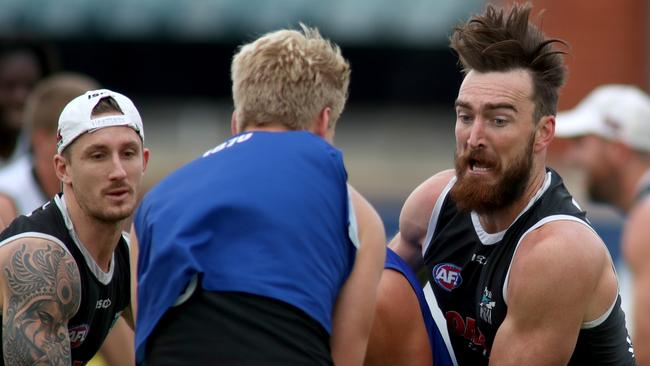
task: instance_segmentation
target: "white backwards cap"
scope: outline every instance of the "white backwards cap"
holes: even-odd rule
[[[92,132],[102,128],[116,126],[125,126],[133,128],[139,135],[144,143],[144,134],[142,121],[140,115],[132,101],[127,97],[119,93],[104,89],[100,89],[87,92],[69,102],[62,111],[58,121],[57,142],[57,152],[60,153],[78,137],[87,132]],[[92,111],[101,99],[107,97],[113,98],[123,113],[123,115],[119,115],[101,116],[96,118],[92,118]]]

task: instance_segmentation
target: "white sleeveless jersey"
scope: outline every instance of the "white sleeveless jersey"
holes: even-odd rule
[[[34,177],[30,155],[24,155],[10,164],[0,170],[0,193],[4,194],[11,198],[16,206],[18,215],[31,213],[31,212],[45,203],[48,199]]]

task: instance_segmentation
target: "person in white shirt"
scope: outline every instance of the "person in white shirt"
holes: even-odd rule
[[[611,205],[626,215],[621,242],[624,259],[617,262],[617,268],[623,279],[621,293],[624,309],[631,310],[631,331],[636,351],[637,360],[640,365],[650,363],[650,319],[644,312],[650,305],[650,268],[646,264],[650,256],[650,247],[646,244],[650,236],[650,143],[650,96],[639,88],[631,85],[610,84],[597,87],[572,110],[559,113],[556,119],[556,136],[571,139],[564,157],[568,163],[580,166],[586,173],[588,195],[591,200]],[[625,280],[628,270],[632,272],[632,283],[629,287]]]
[[[65,105],[75,97],[89,90],[98,89],[100,85],[96,81],[84,75],[71,73],[59,73],[45,79],[35,88],[28,98],[26,105],[23,124],[28,131],[32,154],[22,156],[0,170],[0,217],[7,225],[18,215],[31,213],[35,209],[39,207],[60,191],[61,186],[53,168],[53,157],[56,152],[56,138],[58,118]]]

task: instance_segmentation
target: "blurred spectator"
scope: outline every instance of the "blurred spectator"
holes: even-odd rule
[[[0,167],[27,152],[29,144],[26,134],[21,134],[25,103],[30,92],[38,81],[52,72],[56,64],[55,55],[52,49],[45,45],[34,42],[22,41],[0,41]]]
[[[556,137],[572,138],[565,155],[568,162],[579,166],[585,170],[588,196],[591,200],[612,205],[627,215],[622,238],[623,252],[633,274],[633,292],[621,291],[622,300],[628,309],[633,302],[630,331],[633,336],[638,364],[650,363],[650,320],[643,310],[650,308],[650,266],[646,265],[650,255],[650,247],[646,244],[650,236],[650,152],[650,96],[634,86],[624,85],[604,85],[597,88],[584,99],[575,109],[558,114],[556,121]],[[619,263],[619,272],[626,272],[626,268]]]
[[[0,217],[4,222],[9,223],[17,216],[21,214],[28,214],[51,198],[60,191],[60,182],[55,173],[53,165],[53,157],[56,152],[56,134],[59,115],[68,102],[88,90],[99,89],[98,82],[80,74],[60,73],[44,80],[37,86],[27,100],[24,115],[27,140],[31,144],[32,154],[19,157],[0,170]]]

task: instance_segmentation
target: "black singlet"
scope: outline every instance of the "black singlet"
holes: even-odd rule
[[[69,218],[62,202],[63,196],[57,196],[28,216],[21,216],[14,220],[11,225],[0,234],[0,245],[5,245],[14,240],[16,235],[23,235],[31,233],[39,237],[48,236],[53,241],[65,246],[76,262],[80,275],[82,289],[80,309],[68,323],[68,329],[71,346],[72,366],[82,365],[89,361],[97,352],[109,331],[122,312],[130,302],[130,282],[129,249],[123,234],[114,254],[112,264],[112,272],[105,273],[101,271],[89,255],[84,256],[82,245],[73,239],[68,228],[71,227]],[[0,357],[0,365],[4,365],[4,360]]]
[[[484,232],[475,213],[460,213],[448,192],[456,178],[454,178],[440,196],[434,210],[427,238],[424,258],[428,271],[429,279],[439,305],[446,319],[452,345],[459,365],[487,365],[496,332],[507,314],[506,293],[504,288],[514,253],[521,238],[529,232],[548,222],[555,220],[572,220],[590,226],[584,212],[576,204],[557,173],[549,169],[543,187],[508,229],[495,235]],[[634,365],[635,361],[620,304],[620,297],[613,301],[611,310],[598,320],[582,326],[569,365]]]

